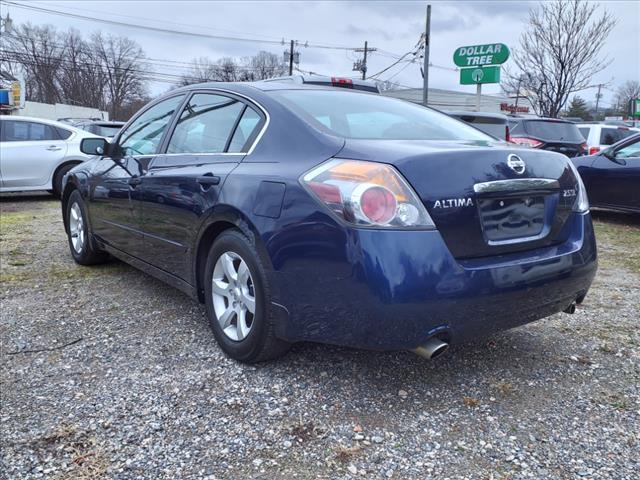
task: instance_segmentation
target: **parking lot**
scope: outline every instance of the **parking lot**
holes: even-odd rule
[[[69,255],[58,202],[47,196],[9,196],[1,199],[2,314],[0,323],[2,464],[0,478],[449,478],[500,479],[637,478],[640,467],[640,291],[640,218],[627,215],[594,213],[600,254],[599,272],[584,305],[573,315],[563,314],[454,349],[432,363],[407,352],[381,353],[307,344],[298,345],[280,360],[255,366],[242,365],[224,357],[214,341],[201,306],[179,292],[118,261],[91,268],[76,266]]]

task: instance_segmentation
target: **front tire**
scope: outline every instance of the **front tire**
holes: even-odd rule
[[[205,271],[205,299],[207,315],[215,337],[222,350],[231,358],[246,363],[254,363],[278,357],[285,353],[291,345],[275,336],[269,284],[264,265],[256,248],[243,234],[235,230],[228,230],[219,235],[212,246],[208,256]]]
[[[75,262],[81,265],[92,265],[102,263],[108,259],[108,255],[104,252],[96,249],[93,244],[89,227],[86,207],[82,197],[78,190],[74,190],[68,199],[65,218],[67,235],[71,254]]]

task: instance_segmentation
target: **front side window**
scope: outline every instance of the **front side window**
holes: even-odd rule
[[[3,140],[8,142],[31,141],[35,141],[60,140],[56,130],[49,125],[34,122],[20,121],[5,121],[3,129]]]
[[[119,139],[119,144],[122,149],[124,156],[151,155],[156,153],[164,133],[175,111],[180,105],[184,99],[184,95],[179,95],[160,102],[147,110],[130,124],[127,129],[123,131]]]
[[[245,105],[236,99],[216,94],[195,94],[189,101],[182,113],[173,133],[167,149],[167,153],[220,153],[225,152],[226,146],[237,120]]]
[[[616,153],[616,159],[635,158],[640,158],[640,139],[630,145],[620,149]]]
[[[348,138],[382,140],[458,140],[495,141],[495,139],[444,114],[412,103],[379,95],[370,95],[348,91],[326,90],[278,90],[271,93],[304,119],[322,129],[326,128],[335,134]]]

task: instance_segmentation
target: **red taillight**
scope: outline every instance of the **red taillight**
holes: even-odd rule
[[[600,147],[590,147],[588,153],[589,155],[593,155],[599,152],[600,151]]]
[[[353,83],[352,79],[346,78],[332,77],[331,80],[333,86],[349,87],[353,87]]]
[[[340,204],[342,200],[340,189],[336,186],[324,183],[316,182],[308,182],[308,185],[319,198],[324,202],[330,204]]]
[[[362,192],[358,192],[359,188],[356,188],[352,196],[352,201],[355,200],[355,203],[359,203],[362,214],[370,221],[377,224],[385,224],[392,220],[396,214],[397,206],[397,202],[393,193],[386,188],[379,186],[374,186],[370,185],[362,189]],[[359,196],[359,199],[353,198]]]
[[[536,148],[540,147],[544,143],[537,140],[529,138],[523,137],[511,137],[510,141],[513,143],[520,145]]]

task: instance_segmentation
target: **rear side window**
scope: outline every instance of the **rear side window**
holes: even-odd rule
[[[584,139],[587,140],[589,136],[590,130],[590,128],[586,127],[580,127],[579,130]]]
[[[526,122],[525,128],[528,134],[534,137],[547,141],[583,142],[584,140],[580,132],[575,124],[564,122],[532,120]]]
[[[22,141],[43,141],[60,140],[56,128],[49,125],[35,122],[19,121],[5,121],[3,129],[3,141],[11,142]]]
[[[60,138],[60,139],[65,140],[67,139],[71,136],[72,132],[66,129],[60,127],[56,127],[57,132]]]
[[[165,100],[148,109],[137,118],[122,133],[119,139],[119,144],[122,149],[125,156],[130,155],[150,155],[156,153],[163,135],[175,111],[180,105],[184,99],[184,95],[180,95]]]
[[[244,152],[248,148],[248,142],[253,139],[254,136],[257,132],[258,127],[262,119],[260,115],[252,108],[247,106],[237,126],[229,145],[228,152]]]
[[[232,98],[214,94],[195,94],[190,100],[182,113],[173,133],[167,149],[167,153],[223,153],[238,118],[245,105],[241,102]]]
[[[629,136],[635,132],[627,129],[615,128],[611,128],[603,127],[601,131],[600,140],[600,145],[611,145]]]

